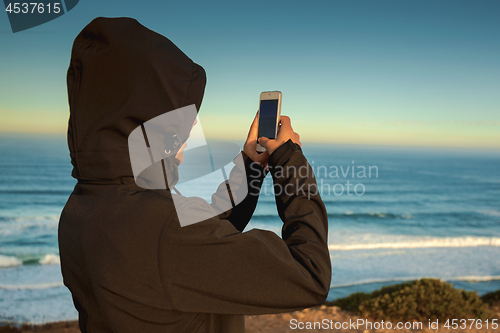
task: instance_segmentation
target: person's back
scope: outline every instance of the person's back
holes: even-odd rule
[[[242,233],[255,208],[258,190],[232,210],[202,222],[183,227],[179,223],[170,190],[150,190],[139,187],[134,181],[127,144],[127,137],[137,126],[165,112],[193,104],[199,109],[205,84],[205,73],[167,39],[145,28],[134,20],[125,18],[113,19],[98,18],[89,24],[75,40],[68,77],[68,89],[71,112],[68,137],[75,177],[78,182],[63,211],[59,226],[59,245],[64,282],[72,293],[82,332],[244,332],[244,314],[278,313],[313,306],[323,302],[329,290],[331,271],[327,242],[327,220],[325,208],[317,192],[310,192],[315,180],[299,146],[290,140],[275,150],[268,160],[275,183],[288,189],[276,197],[278,211],[284,223],[282,238],[269,231],[255,229]],[[260,188],[265,171],[245,155],[246,175],[257,181]],[[286,166],[305,167],[309,171],[306,176],[284,173],[277,175],[273,169]],[[202,210],[211,208],[208,203],[185,198],[185,209]]]
[[[174,206],[169,193],[165,191],[140,190],[133,182],[126,184],[78,184],[67,204],[61,218],[60,235],[60,243],[65,283],[70,287],[79,313],[83,332],[196,332],[202,323],[209,322],[219,328],[221,319],[229,329],[234,323],[238,329],[242,324],[241,316],[219,316],[182,312],[175,310],[167,283],[163,277],[172,274],[190,274],[179,271],[190,267],[173,267],[179,263],[169,260],[176,252],[168,253],[167,245],[162,249],[168,238],[165,234],[175,229]],[[235,332],[234,327],[226,332]],[[203,276],[199,281],[203,285]],[[244,293],[244,286],[240,292]]]

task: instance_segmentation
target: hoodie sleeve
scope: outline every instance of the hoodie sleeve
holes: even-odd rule
[[[250,221],[252,215],[255,210],[263,181],[267,173],[264,167],[260,166],[256,163],[243,152],[242,153],[241,166],[236,156],[235,161],[235,165],[231,171],[229,178],[226,182],[221,183],[216,192],[212,196],[212,201],[211,206],[217,211],[224,211],[223,207],[233,207],[217,216],[221,219],[225,219],[231,222],[236,229],[242,232]],[[245,198],[240,202],[240,197]],[[229,198],[232,202],[227,202]],[[239,202],[236,206],[234,202]]]
[[[185,312],[195,312],[237,314],[259,314],[291,311],[323,303],[328,293],[331,279],[331,266],[327,244],[327,217],[324,205],[318,193],[313,173],[299,146],[289,141],[273,152],[269,162],[275,186],[283,188],[282,192],[276,191],[276,199],[279,216],[283,220],[282,239],[270,231],[254,229],[241,234],[229,220],[214,218],[184,227],[174,222],[162,232],[159,261],[162,282],[173,309]],[[192,209],[204,209],[200,206]]]

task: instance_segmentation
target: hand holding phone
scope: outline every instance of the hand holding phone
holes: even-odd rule
[[[270,139],[274,139],[277,137],[280,120],[281,112],[281,107],[282,93],[278,91],[269,91],[260,93],[259,108],[258,131],[258,137],[265,137]],[[265,152],[266,150],[262,145],[257,144],[256,150],[259,152]]]
[[[291,125],[291,121],[289,117],[285,116],[281,116],[281,124],[280,128],[279,133],[276,139],[271,139],[264,137],[259,137],[259,144],[265,148],[270,155],[281,145],[289,140],[302,146],[300,141],[300,137],[298,133],[294,132],[294,131]]]
[[[266,166],[268,161],[269,155],[267,152],[259,153],[256,149],[258,137],[258,111],[254,119],[249,131],[246,142],[245,142],[243,150],[246,154],[249,157],[255,162],[262,166]]]

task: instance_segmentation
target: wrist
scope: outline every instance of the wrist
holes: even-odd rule
[[[280,143],[275,142],[274,148],[269,150],[268,151],[269,155],[273,154],[276,150],[280,148],[286,141],[282,141],[284,142],[278,142]]]
[[[300,146],[292,141],[290,138],[289,140],[283,143],[272,152],[274,153],[270,156],[268,164],[272,166],[274,166],[281,165],[283,161],[284,160],[291,154],[295,151],[297,150],[301,150]]]

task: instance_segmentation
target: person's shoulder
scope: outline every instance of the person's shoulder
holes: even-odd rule
[[[134,184],[127,188],[126,191],[128,195],[137,196],[141,198],[147,198],[153,200],[167,201],[171,201],[172,199],[172,194],[168,191],[164,189],[149,189],[141,187],[135,184]]]
[[[187,197],[164,190],[151,190],[143,189],[139,195],[150,202],[146,203],[147,207],[156,206],[160,202],[166,205],[171,204],[171,208],[175,210],[181,225],[188,225],[200,221],[212,218],[217,216],[217,214],[210,204],[205,200],[199,197]]]
[[[157,210],[165,212],[165,210],[172,210],[174,206],[172,195],[170,191],[158,189],[146,189],[141,187],[134,184],[124,189],[123,193],[126,197],[125,202],[127,202],[135,207],[140,207],[141,210]]]

